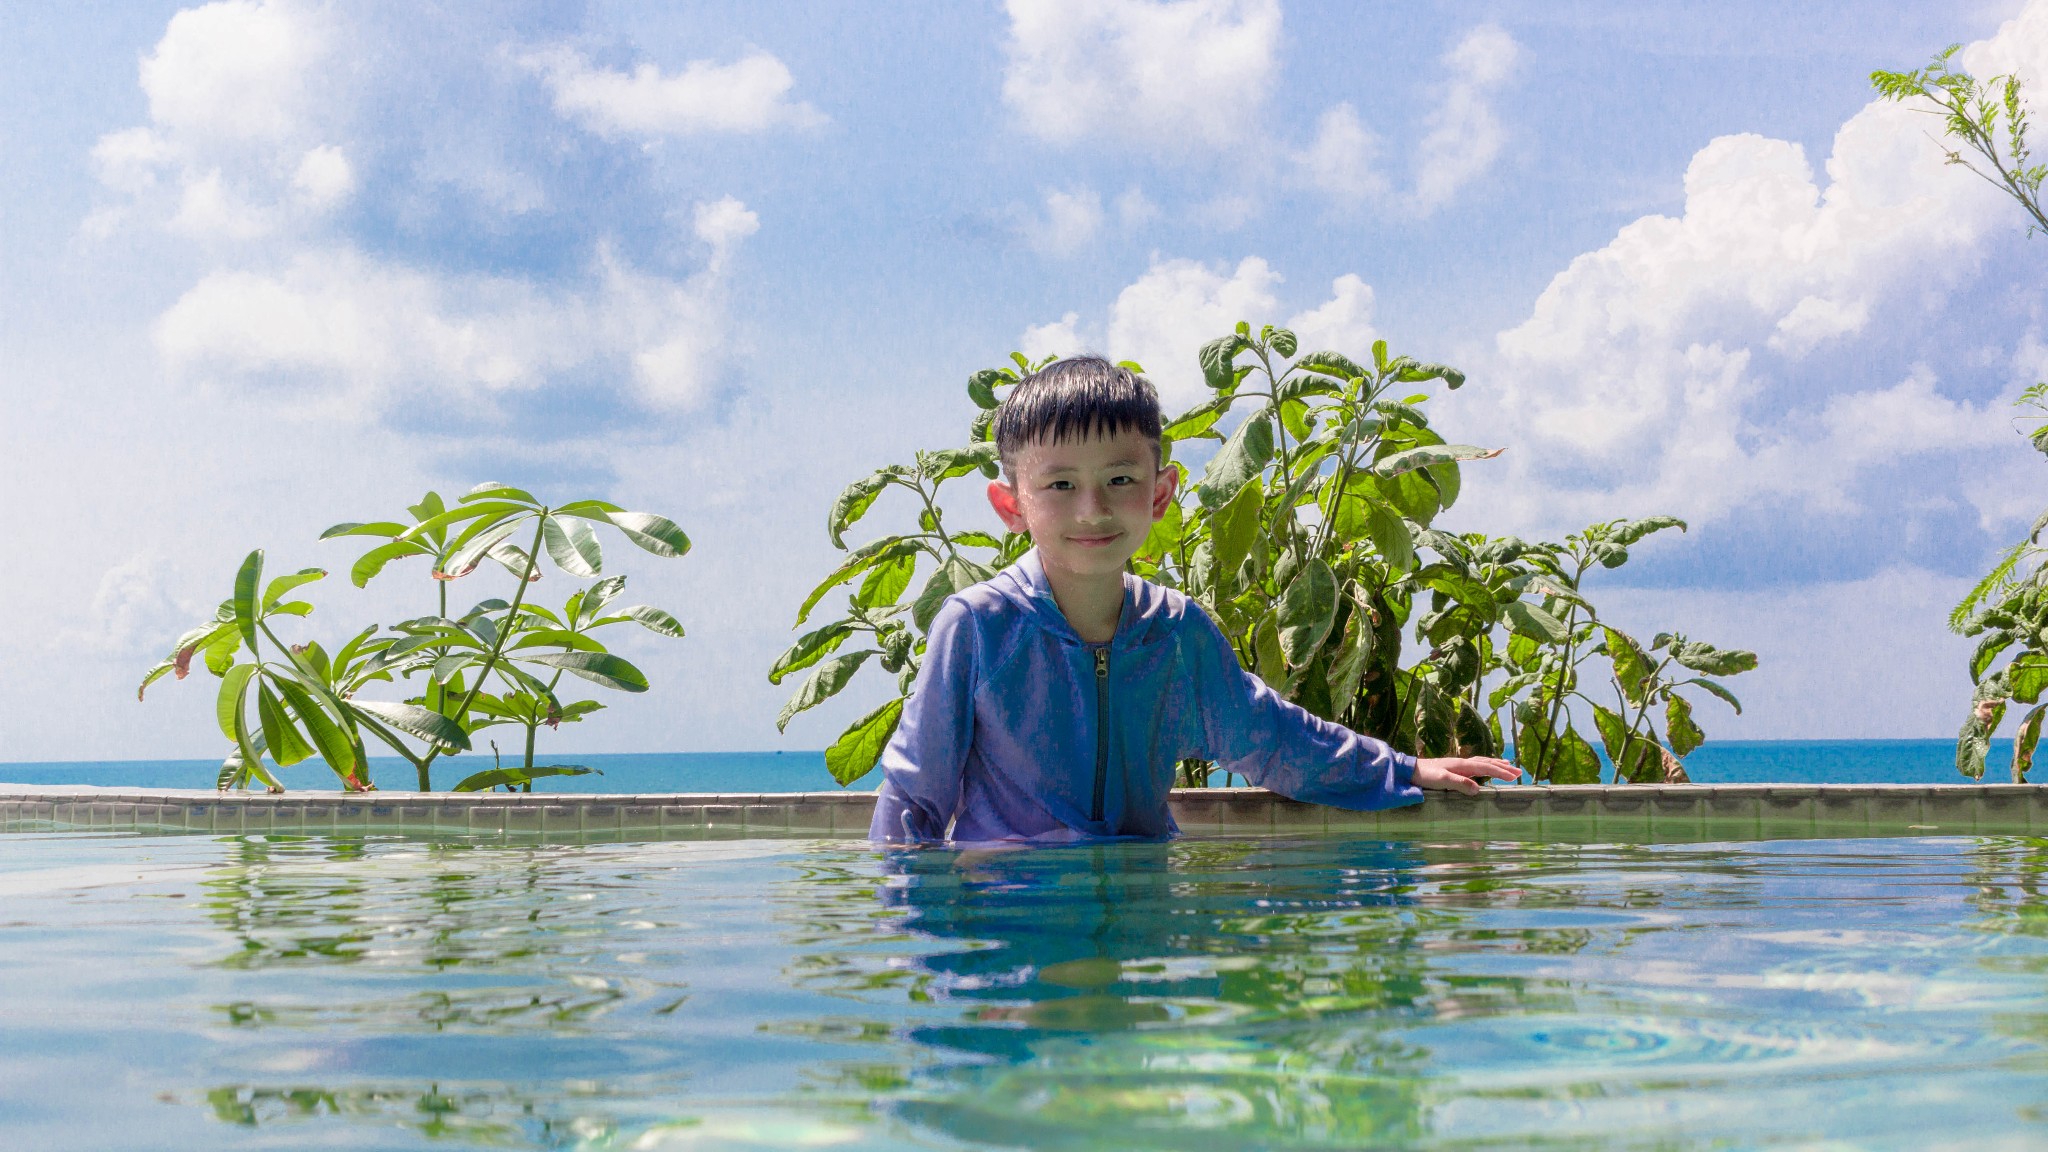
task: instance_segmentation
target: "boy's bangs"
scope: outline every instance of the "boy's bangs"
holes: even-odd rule
[[[999,453],[1006,462],[1023,446],[1036,443],[1058,443],[1135,431],[1156,441],[1163,429],[1157,397],[1151,384],[1133,372],[1096,357],[1075,357],[1054,363],[1021,381],[999,409],[994,427]]]

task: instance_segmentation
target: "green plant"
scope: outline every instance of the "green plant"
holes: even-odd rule
[[[812,590],[797,612],[796,626],[803,626],[819,603],[834,590],[860,580],[848,597],[846,615],[800,636],[771,666],[767,678],[778,686],[789,674],[813,668],[778,715],[779,732],[797,715],[840,693],[871,658],[896,679],[897,694],[852,723],[827,749],[827,767],[843,786],[870,772],[896,727],[925,650],[927,630],[946,597],[992,575],[1029,548],[1024,536],[948,528],[939,500],[942,485],[974,473],[991,479],[999,475],[995,444],[988,439],[998,392],[1042,364],[1014,354],[1014,366],[977,372],[967,387],[978,408],[967,446],[917,454],[914,465],[888,465],[847,486],[827,514],[828,538],[849,556]],[[889,534],[849,550],[844,537],[888,493],[914,496],[917,530]],[[922,566],[927,574],[911,604],[901,603]],[[864,646],[841,651],[856,636]]]
[[[589,499],[549,507],[521,489],[484,483],[449,505],[432,492],[410,509],[414,521],[339,524],[322,535],[382,537],[353,567],[352,581],[361,588],[393,560],[418,554],[432,558],[438,612],[402,622],[383,635],[371,625],[330,659],[317,644],[287,646],[268,630],[272,616],[309,614],[311,605],[278,597],[326,573],[315,568],[275,581],[260,603],[253,599],[263,554],[253,552],[237,579],[236,594],[209,623],[182,636],[170,656],[149,671],[142,687],[169,673],[183,679],[195,654],[204,651],[208,670],[224,677],[220,724],[235,745],[219,784],[237,787],[253,776],[276,788],[258,753],[268,750],[279,766],[298,762],[316,748],[351,788],[369,786],[361,736],[368,732],[414,766],[421,791],[431,790],[431,766],[441,756],[469,749],[471,734],[501,723],[523,728],[526,754],[520,767],[476,774],[456,786],[461,790],[511,782],[503,773],[518,772],[521,785],[549,775],[574,775],[573,767],[534,764],[536,731],[580,719],[603,706],[591,700],[563,702],[557,692],[564,672],[613,690],[640,692],[648,688],[646,676],[590,633],[629,619],[663,636],[682,637],[682,627],[669,612],[647,606],[612,609],[625,577],[606,578],[570,595],[560,613],[527,602],[528,587],[540,578],[543,553],[570,576],[599,576],[604,554],[591,524],[609,525],[645,551],[670,558],[688,551],[688,538],[668,519]],[[512,600],[484,599],[459,617],[448,616],[448,585],[473,573],[486,558],[505,568],[516,582]],[[284,709],[269,709],[264,692],[294,671],[327,707],[308,711],[287,695]],[[423,681],[420,693],[399,704],[355,700],[355,692],[368,682]],[[254,679],[260,723],[238,739],[229,702],[230,689],[244,694]],[[259,634],[287,657],[263,662],[256,647]],[[245,645],[256,671],[237,672],[233,654]],[[522,549],[510,539],[531,526],[530,546]],[[336,727],[323,743],[323,719]]]
[[[284,789],[262,761],[266,752],[278,767],[294,765],[318,754],[350,791],[368,789],[368,760],[362,734],[367,731],[392,747],[406,750],[400,732],[438,749],[468,749],[468,734],[446,716],[416,704],[363,700],[355,693],[370,682],[392,678],[377,662],[394,641],[375,637],[375,626],[360,632],[330,657],[316,641],[288,645],[271,627],[281,617],[307,617],[314,609],[308,601],[284,598],[297,588],[326,577],[323,569],[304,569],[263,583],[264,553],[258,549],[247,555],[236,576],[233,596],[221,605],[213,621],[183,634],[170,655],[146,672],[137,696],[166,674],[184,679],[195,656],[202,653],[206,669],[222,679],[216,702],[216,719],[231,748],[215,783],[223,790],[242,786],[254,777],[276,792]],[[256,714],[253,724],[248,713],[253,702]]]
[[[1951,611],[1948,622],[1954,632],[1980,638],[1968,667],[1976,691],[1959,734],[1956,756],[1958,771],[1974,780],[1984,777],[1990,744],[2011,701],[2026,705],[2014,743],[2010,777],[2017,784],[2026,780],[2040,737],[2046,705],[2039,700],[2048,683],[2048,576],[2044,576],[2040,538],[2048,523],[2045,512],[2026,538],[2005,550],[1987,573]],[[1956,67],[1952,59],[1961,47],[1954,44],[1921,69],[1908,72],[1873,72],[1871,79],[1881,96],[1940,116],[1945,135],[1977,159],[1950,148],[1945,157],[2003,191],[2028,215],[2030,232],[2048,233],[2048,220],[2038,199],[2048,166],[2032,163],[2028,111],[2022,82],[2010,73],[1981,80]],[[2048,455],[2048,384],[2035,383],[2014,402],[2034,426],[2028,438],[2035,448]]]
[[[1678,522],[1665,518],[1598,525],[1560,545],[1447,533],[1433,525],[1460,495],[1463,463],[1495,457],[1502,450],[1448,443],[1430,425],[1417,384],[1463,385],[1457,370],[1393,355],[1378,341],[1366,363],[1331,350],[1300,355],[1291,331],[1242,324],[1198,354],[1212,398],[1166,423],[1162,442],[1169,466],[1191,475],[1173,456],[1196,440],[1219,442],[1196,484],[1186,484],[1132,561],[1133,571],[1199,600],[1230,640],[1243,664],[1301,707],[1421,755],[1495,754],[1505,747],[1499,713],[1512,702],[1522,723],[1515,750],[1535,778],[1563,783],[1599,780],[1599,756],[1570,727],[1570,708],[1594,703],[1578,691],[1579,665],[1606,652],[1605,632],[1578,587],[1589,566],[1619,567],[1636,540]],[[826,593],[859,578],[845,617],[801,636],[770,670],[770,681],[816,666],[782,713],[782,722],[843,690],[871,657],[899,676],[897,695],[852,725],[828,751],[828,766],[843,784],[869,772],[897,724],[930,620],[945,597],[1023,554],[1027,538],[947,530],[938,506],[937,485],[978,468],[996,474],[988,427],[1001,390],[1040,365],[1013,354],[1012,366],[978,372],[967,383],[978,414],[968,447],[920,455],[917,466],[882,468],[842,492],[827,521],[834,545],[892,487],[917,494],[919,531],[881,537],[859,547],[811,593],[797,615],[801,626]],[[1632,766],[1660,739],[1646,703],[1626,711],[1617,753]],[[1669,708],[1678,683],[1626,681],[1625,702],[1643,693]],[[906,621],[900,601],[921,563],[931,572]],[[1203,784],[1214,766],[1194,760],[1181,765],[1183,784]],[[1672,739],[1690,753],[1697,725],[1676,729]],[[839,653],[848,638],[871,635],[872,646]],[[1403,663],[1410,631],[1422,654]]]

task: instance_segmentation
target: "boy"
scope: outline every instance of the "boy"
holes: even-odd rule
[[[1493,758],[1416,759],[1298,708],[1243,668],[1207,613],[1184,595],[1129,575],[1125,567],[1173,499],[1178,473],[1160,465],[1160,409],[1150,382],[1096,357],[1076,357],[1054,363],[1018,383],[995,417],[994,432],[1005,475],[988,487],[989,502],[1012,532],[1030,532],[1035,548],[998,575],[948,598],[933,621],[918,681],[888,747],[870,838],[887,841],[1064,841],[1169,837],[1177,832],[1166,803],[1178,760],[1201,757],[1285,796],[1347,808],[1375,809],[1421,802],[1420,787],[1478,792],[1478,778],[1518,779],[1517,768]]]

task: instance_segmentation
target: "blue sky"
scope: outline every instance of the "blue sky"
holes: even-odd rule
[[[1319,4],[1281,0],[1028,0],[890,5],[662,4],[332,5],[233,0],[209,5],[51,5],[10,9],[0,47],[0,492],[13,561],[0,574],[17,633],[0,670],[0,760],[205,755],[214,751],[204,687],[168,684],[137,705],[132,683],[170,638],[221,596],[243,551],[266,546],[274,564],[346,566],[351,550],[313,540],[327,523],[392,515],[422,491],[496,479],[673,514],[698,542],[684,561],[630,563],[635,596],[675,610],[690,638],[632,643],[657,685],[564,742],[591,751],[820,747],[868,696],[774,733],[781,692],[762,678],[811,579],[833,563],[822,514],[839,487],[868,468],[955,440],[970,413],[960,382],[1011,351],[1099,350],[1144,361],[1170,399],[1193,395],[1193,349],[1237,320],[1296,322],[1314,341],[1359,349],[1376,337],[1471,373],[1437,418],[1453,437],[1512,449],[1471,470],[1456,527],[1536,534],[1615,515],[1678,512],[1694,531],[1643,550],[1603,598],[1622,621],[1759,649],[1747,715],[1708,726],[1721,737],[1930,736],[1953,731],[1969,692],[1945,608],[2038,507],[2042,464],[2011,430],[2005,405],[2047,362],[2037,252],[2015,210],[1940,161],[1923,121],[1871,103],[1866,75],[1965,41],[1973,67],[2048,77],[2048,7],[2037,5]],[[408,575],[359,595],[330,579],[312,633],[411,614],[431,593]]]

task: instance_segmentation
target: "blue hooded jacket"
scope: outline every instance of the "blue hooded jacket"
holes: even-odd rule
[[[1126,573],[1124,602],[1116,633],[1107,644],[1086,644],[1072,628],[1053,598],[1035,549],[996,576],[948,598],[933,621],[918,679],[881,761],[884,775],[869,836],[881,841],[1066,841],[1169,837],[1178,833],[1167,804],[1178,760],[1199,757],[1290,798],[1368,811],[1419,802],[1414,758],[1292,705],[1242,666],[1209,615],[1182,594]]]

